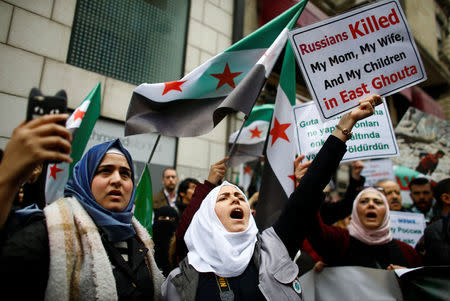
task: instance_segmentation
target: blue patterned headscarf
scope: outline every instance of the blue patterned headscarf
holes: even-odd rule
[[[134,172],[132,159],[129,153],[121,144],[119,138],[110,142],[106,142],[95,146],[90,149],[74,167],[72,177],[65,186],[64,195],[76,197],[81,204],[93,219],[96,225],[104,230],[107,236],[109,241],[115,242],[125,240],[136,234],[131,222],[133,215],[132,208],[133,208],[135,193]],[[133,192],[130,201],[125,209],[121,212],[113,212],[102,207],[95,199],[91,190],[91,184],[97,169],[100,163],[108,150],[113,147],[117,148],[123,153],[127,160],[131,170],[133,183]]]

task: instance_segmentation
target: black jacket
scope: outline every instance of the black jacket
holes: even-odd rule
[[[47,284],[50,258],[48,233],[44,214],[40,213],[32,216],[24,225],[20,224],[15,220],[14,215],[10,216],[0,235],[0,289],[4,295],[14,296],[14,300],[43,300]],[[128,263],[123,259],[119,251],[106,239],[106,235],[101,234],[102,241],[110,261],[113,266],[113,272],[116,282],[117,292],[120,300],[153,300],[153,284],[151,275],[145,261],[145,255],[149,251],[136,236],[127,240],[128,246]]]

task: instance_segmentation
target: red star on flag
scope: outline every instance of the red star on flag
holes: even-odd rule
[[[214,77],[218,78],[219,80],[219,82],[216,88],[216,90],[218,89],[225,84],[227,84],[231,86],[233,88],[235,88],[234,78],[241,74],[243,72],[233,72],[232,74],[229,67],[227,62],[223,72],[224,73],[216,74],[210,74]]]
[[[249,174],[250,176],[251,172],[251,167],[249,165],[245,165],[247,166],[244,166],[244,174]]]
[[[59,168],[58,169],[57,164],[53,164],[50,168],[50,177],[53,177],[56,181],[56,173],[61,171],[64,170]]]
[[[257,126],[256,125],[255,129],[251,130],[253,129],[248,130],[252,133],[251,139],[256,138],[261,138],[260,134],[263,132],[259,130]]]
[[[74,121],[78,120],[76,119],[81,119],[81,121],[84,117],[86,112],[79,109],[74,113]]]
[[[271,147],[275,143],[278,138],[283,139],[289,142],[291,142],[285,132],[285,130],[292,124],[288,123],[284,124],[280,124],[277,118],[275,116],[275,119],[273,127],[270,132],[270,135],[272,135],[272,140]]]
[[[174,81],[170,82],[165,82],[164,85],[165,85],[164,90],[162,94],[163,95],[164,95],[170,91],[172,90],[176,90],[182,92],[181,87],[182,84],[186,82],[187,81]]]

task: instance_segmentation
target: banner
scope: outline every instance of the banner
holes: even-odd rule
[[[414,248],[417,243],[423,235],[426,225],[424,215],[419,213],[414,213],[398,211],[390,211],[390,226],[393,238],[404,242],[408,244]]]
[[[354,136],[347,142],[347,151],[342,161],[349,161],[366,159],[371,158],[383,158],[387,157],[398,156],[399,152],[385,100],[382,104],[376,107],[374,115],[364,119],[356,123],[352,131]],[[335,130],[335,125],[339,122],[340,116],[326,122],[322,122],[316,107],[312,102],[294,106],[294,113],[297,136],[297,141],[299,150],[299,154],[305,154],[307,160],[312,160],[318,152],[328,137]]]
[[[354,266],[344,266],[342,267],[333,267],[325,268],[322,272],[318,273],[312,270],[301,276],[298,281],[294,280],[293,285],[300,290],[303,301],[356,300],[449,300],[450,296],[450,292],[449,288],[450,282],[449,266],[428,266],[411,269],[397,269],[392,271]]]
[[[396,269],[395,272],[400,279],[403,296],[403,300],[421,300],[446,301],[450,300],[450,274],[448,271],[450,270],[450,266],[428,266],[411,269]]]
[[[420,56],[398,0],[386,0],[377,2],[329,19],[291,31],[289,37],[299,65],[311,94],[323,119],[328,120],[357,106],[360,98],[371,94],[378,94],[382,96],[386,96],[426,80],[426,75]]]
[[[322,272],[318,273],[312,270],[301,276],[299,280],[302,291],[302,296],[304,301],[319,301],[342,300],[403,300],[401,288],[399,286],[395,272],[386,270],[352,266],[346,266],[344,267],[336,267],[324,268]]]
[[[364,161],[364,167],[361,173],[361,175],[365,177],[365,181],[364,186],[374,186],[378,181],[386,179],[394,180],[395,182],[396,178],[392,162],[390,159],[379,159],[377,160]]]
[[[450,171],[450,122],[445,120],[440,119],[433,115],[428,114],[415,108],[410,107],[399,122],[395,130],[401,156],[393,159],[393,164],[406,167],[431,178],[437,182],[445,178],[449,177]]]

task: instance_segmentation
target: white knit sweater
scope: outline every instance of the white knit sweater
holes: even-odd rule
[[[49,275],[45,299],[50,300],[117,300],[118,298],[112,267],[105,250],[97,227],[91,218],[75,197],[70,198],[63,198],[45,207],[44,211],[49,235],[50,260]],[[153,256],[154,252],[153,243],[146,229],[133,217],[132,224],[139,238],[149,250],[146,257],[146,262],[152,275],[155,294],[153,300],[160,300],[160,289],[164,277],[156,264]]]

